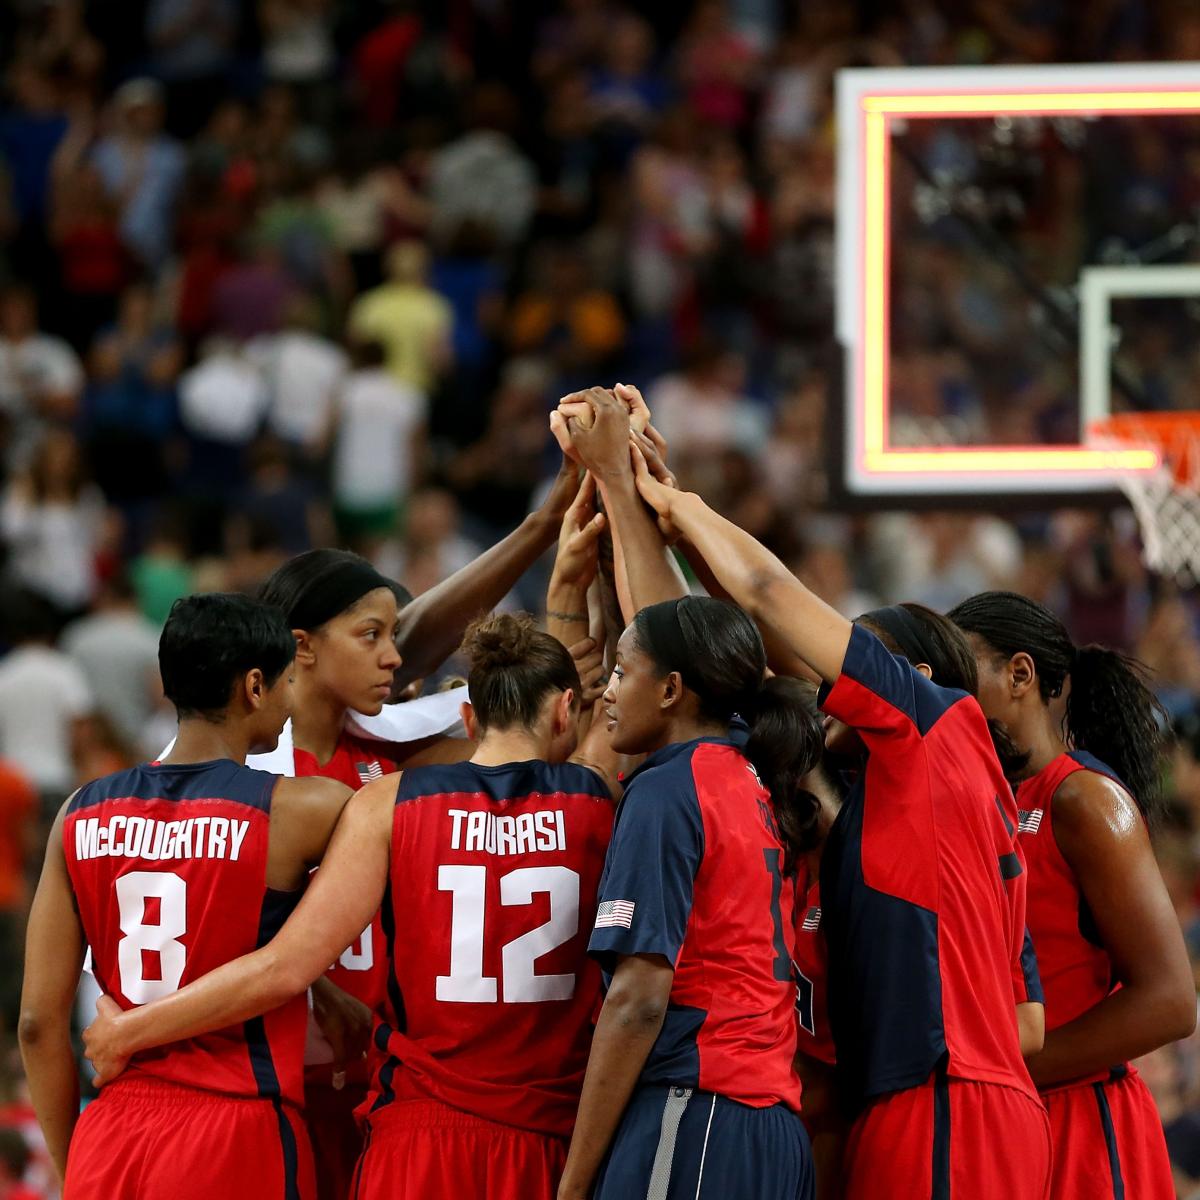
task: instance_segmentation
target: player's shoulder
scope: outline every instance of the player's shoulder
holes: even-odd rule
[[[350,787],[338,780],[319,776],[306,776],[291,778],[279,777],[273,785],[272,810],[275,816],[302,822],[319,815],[334,815],[339,814],[354,793]],[[390,778],[379,782],[391,782]]]
[[[1123,783],[1107,768],[1097,760],[1080,762],[1079,769],[1072,771],[1063,778],[1053,793],[1054,825],[1056,831],[1090,830],[1098,834],[1107,832],[1118,836],[1132,826],[1142,824],[1142,817],[1135,800]]]

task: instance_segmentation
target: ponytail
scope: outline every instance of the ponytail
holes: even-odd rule
[[[816,841],[820,801],[804,784],[805,779],[822,762],[823,734],[815,709],[815,689],[798,680],[787,677],[773,677],[765,681],[757,696],[748,739],[744,750],[771,796],[780,839],[784,846],[784,874],[793,875],[803,854],[812,848]]]
[[[1070,744],[1099,758],[1117,774],[1151,825],[1160,816],[1164,805],[1162,782],[1167,722],[1166,712],[1145,681],[1145,668],[1136,660],[1100,645],[1087,645],[1076,652],[1070,674],[1070,687],[1066,703],[1065,730]]]
[[[734,604],[708,597],[689,596],[644,607],[633,620],[634,642],[664,674],[678,671],[682,684],[697,695],[701,713],[711,720],[728,723],[736,714],[748,723],[751,732],[744,751],[771,796],[778,832],[785,849],[785,872],[793,872],[801,855],[813,844],[819,803],[802,785],[803,778],[822,760],[823,736],[812,689],[798,680],[779,677],[764,680],[767,659],[759,631],[748,615]]]
[[[978,594],[955,607],[948,615],[961,629],[982,639],[996,654],[1008,659],[1021,652],[1033,659],[1041,698],[1046,704],[1063,694],[1069,679],[1064,728],[1066,739],[1073,748],[1091,753],[1111,768],[1129,791],[1148,822],[1153,823],[1163,805],[1161,784],[1166,737],[1166,713],[1145,681],[1146,670],[1139,662],[1114,650],[1093,644],[1077,650],[1060,618],[1042,605],[1018,593],[995,591]]]

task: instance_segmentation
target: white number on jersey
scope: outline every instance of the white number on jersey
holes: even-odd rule
[[[349,946],[341,955],[338,961],[341,967],[349,971],[369,971],[374,967],[372,926],[368,925],[356,941]]]
[[[174,872],[152,871],[135,871],[120,876],[115,883],[122,934],[117,949],[121,991],[134,1004],[143,1004],[167,996],[178,989],[185,968],[186,950],[178,938],[186,932],[186,880]],[[156,954],[160,978],[144,978],[144,955],[146,951]],[[147,902],[150,898],[159,900],[157,922],[146,922]]]
[[[537,894],[549,895],[551,916],[545,923],[502,946],[503,1000],[511,1004],[571,999],[574,993],[576,974],[538,975],[535,969],[536,960],[570,940],[579,930],[579,874],[563,865],[515,869],[499,878],[502,906],[528,906]],[[498,996],[497,978],[483,975],[484,929],[487,867],[482,865],[442,865],[438,872],[438,890],[452,892],[450,974],[436,978],[436,996],[439,1001],[471,1003],[496,1003]]]

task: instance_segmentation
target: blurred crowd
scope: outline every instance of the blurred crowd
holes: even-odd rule
[[[0,546],[0,1020],[0,1200],[50,1194],[9,1036],[19,971],[14,967],[41,823],[75,784],[160,750],[171,728],[156,676],[157,632],[175,597],[196,589],[251,589],[286,557],[318,544],[353,546],[419,595],[518,523],[557,466],[546,417],[561,395],[585,384],[626,380],[642,386],[681,480],[779,552],[805,582],[849,615],[898,598],[944,607],[984,587],[1013,586],[1060,610],[1078,642],[1101,640],[1144,658],[1181,733],[1172,768],[1174,814],[1158,835],[1163,868],[1200,968],[1200,647],[1195,600],[1146,577],[1128,517],[1065,511],[1012,518],[958,513],[843,515],[829,497],[834,175],[833,75],[840,66],[1200,59],[1200,6],[1187,0],[859,0],[706,0],[638,6],[613,0],[444,0],[13,0],[0,10]],[[1083,261],[1135,255],[1179,226],[1200,200],[1200,141],[1182,126],[965,128],[905,136],[898,172],[894,405],[914,437],[1072,439],[1073,350],[1057,343],[1056,303]],[[1200,1047],[1165,1049],[1145,1064],[1177,1154],[1181,1197],[1200,1189]],[[1147,309],[1123,352],[1157,407],[1190,407],[1196,373],[1179,369],[1180,317]],[[1032,290],[980,237],[1005,222],[1019,253],[1037,264]],[[1002,192],[1009,200],[966,221],[958,205]],[[1040,173],[1030,182],[1012,167],[1035,144]],[[540,583],[532,577],[511,602],[537,609]],[[1195,245],[1179,238],[1157,261],[1195,257]],[[1048,331],[1014,355],[1025,321]]]

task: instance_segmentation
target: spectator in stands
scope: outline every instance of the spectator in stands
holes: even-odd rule
[[[47,210],[51,166],[55,152],[68,127],[60,94],[49,74],[39,64],[26,60],[18,60],[10,66],[6,83],[14,105],[0,118],[0,152],[6,165],[17,226],[12,265],[22,278],[37,279],[47,263],[44,222]]]
[[[13,647],[0,662],[0,757],[14,763],[38,790],[41,799],[40,816],[47,824],[74,784],[74,744],[79,724],[94,710],[94,699],[83,672],[67,655],[54,647],[56,620],[48,603],[35,593],[20,588],[5,596],[2,605]]]
[[[332,493],[340,535],[353,542],[383,537],[394,530],[407,497],[419,481],[428,408],[426,396],[410,384],[399,381],[385,365],[386,353],[383,343],[367,339],[350,344],[353,369],[343,385],[338,401],[332,465]]]
[[[297,287],[285,269],[281,249],[268,239],[248,234],[242,241],[241,252],[233,263],[223,267],[213,280],[211,292],[211,328],[219,335],[241,342],[263,335],[273,334],[282,328],[287,311],[296,298]]]
[[[175,209],[186,162],[179,144],[162,132],[164,109],[162,90],[154,80],[141,78],[128,81],[113,95],[111,116],[112,130],[97,143],[92,159],[107,190],[120,207],[120,228],[127,247],[147,267],[158,269],[172,247]]]
[[[63,308],[58,326],[79,354],[85,354],[97,329],[113,320],[120,290],[132,273],[133,259],[121,237],[118,203],[107,193],[99,172],[86,155],[95,130],[91,111],[74,119],[67,135],[60,142],[53,161],[47,232],[57,258],[58,299]]]
[[[88,358],[90,383],[86,406],[88,456],[93,477],[109,499],[121,508],[138,532],[144,532],[145,508],[169,488],[168,449],[176,428],[177,407],[176,386],[183,360],[183,347],[176,333],[156,312],[155,299],[148,284],[136,283],[122,293],[117,323],[99,332]]]
[[[163,703],[158,668],[159,629],[139,611],[133,587],[126,575],[120,574],[102,583],[92,611],[65,627],[59,647],[80,667],[95,698],[95,709],[109,720],[120,738],[139,754],[153,756],[162,746],[158,729],[152,728]]]
[[[19,962],[23,943],[23,929],[30,896],[28,877],[38,841],[38,812],[37,793],[27,778],[14,763],[0,759],[0,963]],[[16,971],[0,969],[0,1028],[12,1029],[19,1005],[19,988]]]
[[[105,503],[103,494],[87,479],[80,448],[74,434],[65,428],[56,427],[46,430],[27,470],[13,476],[0,503],[0,532],[11,556],[10,569],[17,581],[48,599],[63,617],[80,612],[90,603],[96,587],[96,561],[103,534]]]
[[[227,531],[226,544],[230,552],[247,553],[253,545],[262,550],[278,548],[282,555],[296,555],[317,546],[335,544],[336,534],[329,508],[311,476],[297,470],[285,444],[269,435],[257,440],[249,449],[247,479],[238,493]],[[261,576],[270,575],[271,566]]]
[[[404,241],[393,246],[387,256],[388,281],[360,296],[348,314],[348,329],[354,339],[378,341],[385,347],[387,368],[399,382],[428,397],[450,364],[451,354],[452,310],[446,300],[428,285],[429,254],[425,246],[418,241]]]
[[[145,36],[151,51],[151,64],[155,75],[167,84],[172,129],[180,136],[189,136],[199,129],[227,87],[238,25],[238,7],[233,0],[151,0],[145,8]]]
[[[168,509],[161,513],[145,547],[130,565],[130,579],[136,593],[140,611],[161,630],[176,599],[191,593],[194,583],[194,573],[189,560],[189,543],[185,522],[179,509]]]
[[[615,365],[615,358],[624,341],[625,321],[614,296],[594,286],[588,276],[588,263],[578,249],[566,244],[542,246],[531,287],[517,298],[509,320],[508,341],[513,353],[537,355],[554,363],[557,369],[556,385],[561,395],[588,386],[588,381],[608,374]]]
[[[512,137],[518,111],[513,95],[499,83],[478,84],[470,101],[470,127],[463,135],[435,152],[430,169],[429,191],[433,237],[442,242],[450,240],[465,223],[485,229],[498,247],[506,249],[515,246],[529,228],[536,202],[536,172]]]
[[[22,286],[12,286],[0,295],[0,420],[5,428],[3,442],[9,465],[27,462],[46,420],[70,420],[75,416],[84,382],[83,368],[78,358],[65,341],[39,329],[37,307],[32,290]]]
[[[246,356],[260,371],[270,396],[267,423],[270,431],[305,460],[315,465],[327,451],[333,426],[335,401],[349,369],[348,359],[343,349],[320,333],[320,313],[312,299],[297,297],[288,304],[284,328],[277,333],[260,335],[246,345]]]

